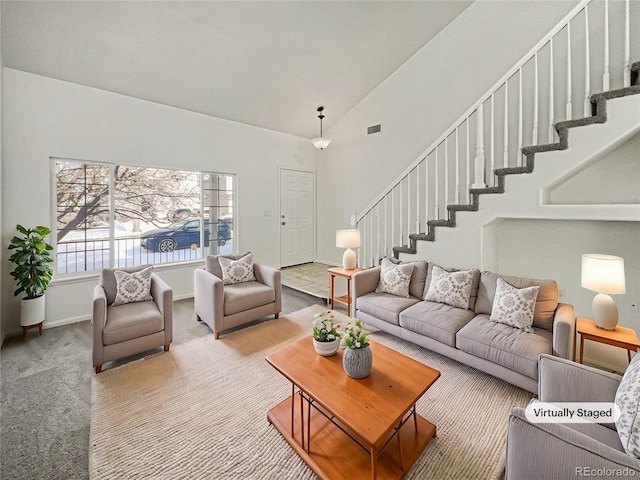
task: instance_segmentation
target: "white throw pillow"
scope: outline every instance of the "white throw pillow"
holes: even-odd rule
[[[519,289],[509,284],[501,278],[498,278],[496,292],[493,303],[490,320],[517,328],[529,333],[534,333],[532,326],[536,300],[540,286],[535,286]]]
[[[414,268],[414,264],[395,264],[387,258],[383,258],[381,265],[380,278],[379,283],[375,291],[377,293],[387,293],[406,298],[409,298],[409,285]]]
[[[236,260],[220,256],[218,259],[222,272],[223,278],[223,284],[226,285],[252,281],[256,280],[253,267],[252,254],[250,253]]]
[[[433,265],[431,282],[424,300],[447,304],[459,308],[468,309],[474,272],[474,270],[449,272],[436,265]]]
[[[625,372],[617,390],[615,397],[615,404],[620,408],[621,414],[615,423],[618,434],[623,447],[628,455],[635,458],[640,459],[640,354],[636,354]]]
[[[154,300],[150,292],[150,288],[152,271],[152,267],[148,267],[144,269],[133,273],[128,273],[117,269],[114,273],[116,281],[116,296],[112,305],[115,306],[137,302],[149,301]]]

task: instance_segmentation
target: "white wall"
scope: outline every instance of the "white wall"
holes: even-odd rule
[[[2,151],[4,147],[4,143],[2,139],[3,123],[2,121],[4,113],[4,101],[4,74],[1,39],[2,37],[2,8],[0,8],[0,186],[2,186],[2,172],[3,168]],[[0,309],[0,347],[5,339],[4,318]],[[3,300],[4,294],[3,296],[4,275],[0,274],[0,306],[4,304]],[[0,238],[4,239],[2,219],[2,195],[0,195]],[[0,247],[0,265],[4,265],[5,249]]]
[[[51,225],[50,157],[56,157],[224,172],[237,174],[239,250],[252,250],[256,261],[279,267],[280,253],[278,213],[279,209],[278,168],[283,167],[314,171],[316,151],[307,139],[240,124],[11,69],[4,69],[5,92],[4,103],[2,186],[2,243],[6,246],[18,222],[25,225]],[[69,281],[55,279],[47,293],[47,326],[90,317],[92,290],[98,279],[94,277]],[[19,301],[12,296],[8,265],[3,265],[3,316],[7,335],[18,330]],[[192,266],[172,269],[158,268],[159,273],[174,289],[177,298],[192,294]],[[265,209],[271,210],[272,216],[262,216]]]
[[[342,252],[335,247],[335,230],[348,227],[351,213],[361,211],[399,174],[412,162],[468,108],[576,5],[575,1],[480,1],[474,3],[353,109],[325,133],[333,142],[320,156],[318,171],[318,258],[330,262],[339,262]],[[384,133],[366,137],[366,127],[382,122]]]

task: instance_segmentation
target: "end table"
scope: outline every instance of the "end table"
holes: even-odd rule
[[[637,352],[640,345],[640,341],[634,329],[618,326],[613,330],[607,330],[597,327],[593,320],[585,318],[577,318],[576,323],[576,334],[580,334],[580,354],[579,363],[583,363],[584,340],[589,340],[622,348],[627,350],[628,361],[631,362],[631,351]],[[574,362],[577,353],[574,346]]]
[[[346,269],[342,267],[333,267],[328,269],[329,277],[329,294],[330,308],[334,309],[334,302],[346,305],[347,307],[347,315],[351,316],[351,278],[354,273],[365,270],[362,268]],[[335,298],[334,281],[336,277],[346,278],[347,284],[347,295],[336,297]]]

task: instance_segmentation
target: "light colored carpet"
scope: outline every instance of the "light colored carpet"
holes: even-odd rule
[[[294,340],[309,334],[312,314],[323,309],[320,305],[311,307],[235,332],[215,341],[211,335],[161,353],[105,371],[93,377],[89,463],[90,478],[95,479],[290,479],[313,479],[314,475],[266,419],[267,410],[291,394],[291,385],[264,360],[266,354]],[[383,333],[373,333],[371,338],[441,371],[442,375],[417,404],[418,413],[437,426],[437,437],[432,440],[407,476],[413,479],[486,479],[499,478],[504,469],[507,420],[512,406],[525,406],[531,394],[471,368]]]

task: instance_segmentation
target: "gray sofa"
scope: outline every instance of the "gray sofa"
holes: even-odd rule
[[[538,367],[539,354],[551,354],[564,358],[572,358],[573,352],[575,325],[573,305],[558,303],[558,288],[555,281],[504,276],[489,272],[474,271],[468,308],[464,309],[445,304],[423,300],[428,290],[432,275],[433,264],[422,261],[414,261],[414,267],[409,286],[409,297],[405,298],[387,293],[375,293],[380,277],[380,266],[353,274],[352,281],[355,311],[354,316],[369,325],[483,371],[531,392],[537,393]],[[540,287],[535,306],[532,334],[516,328],[489,320],[495,295],[498,277],[519,289],[536,285]]]
[[[508,428],[506,478],[517,480],[548,480],[571,479],[588,476],[600,478],[640,478],[640,460],[625,453],[615,424],[579,423],[564,424],[548,423],[532,423],[527,420],[524,409],[515,407],[510,415]],[[614,374],[549,355],[541,355],[539,362],[539,401],[552,403],[559,402],[613,402],[622,377]]]

